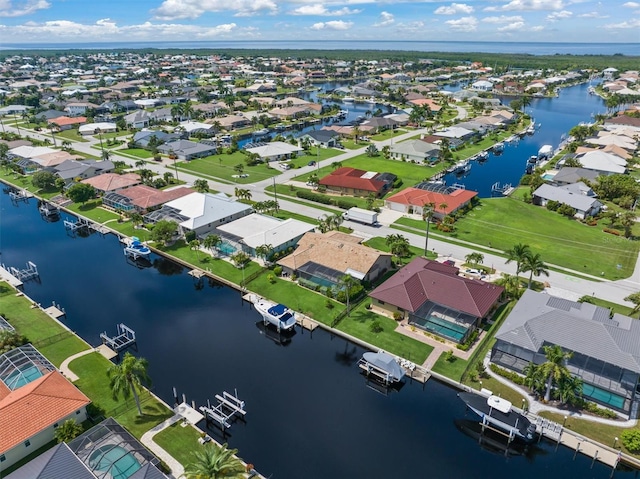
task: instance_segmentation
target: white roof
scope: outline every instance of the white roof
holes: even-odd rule
[[[491,407],[503,413],[508,413],[511,409],[512,403],[507,400],[500,397],[492,395],[487,400],[487,404]]]
[[[630,138],[623,136],[615,134],[611,134],[593,138],[587,138],[584,142],[591,144],[605,146],[612,145],[616,145],[624,149],[634,151],[636,148],[636,146]]]
[[[179,210],[180,214],[189,218],[180,224],[184,227],[193,230],[194,230],[206,224],[216,222],[226,217],[245,211],[251,210],[251,206],[236,201],[221,193],[217,194],[195,192],[167,203],[165,205]]]
[[[219,231],[238,237],[243,243],[252,248],[255,248],[262,245],[270,245],[275,248],[288,242],[293,240],[314,229],[314,225],[290,218],[291,219],[282,220],[265,215],[254,213],[218,227]]]
[[[37,146],[38,147],[24,145],[26,146],[21,146],[8,150],[8,153],[18,156],[22,158],[31,158],[58,152],[59,150],[47,147],[43,147]]]
[[[600,151],[591,151],[577,158],[580,163],[584,168],[599,171],[623,174],[626,170],[626,160],[612,154]]]
[[[101,122],[99,123],[92,123],[88,124],[80,125],[78,129],[80,133],[85,132],[93,132],[97,130],[103,131],[116,130],[117,128],[115,123]]]
[[[271,142],[261,146],[251,148],[247,148],[246,151],[257,154],[261,157],[271,157],[290,154],[294,152],[298,152],[304,150],[297,146],[293,145],[283,142],[275,141],[277,142]]]
[[[197,129],[206,129],[208,130],[213,128],[213,126],[214,125],[205,123],[193,121],[184,121],[179,124],[184,128],[186,132],[190,132]]]

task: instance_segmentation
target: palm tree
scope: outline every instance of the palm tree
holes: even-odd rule
[[[531,289],[532,283],[532,279],[534,275],[537,277],[543,274],[548,277],[549,275],[549,271],[547,266],[542,260],[541,255],[537,253],[535,254],[530,253],[525,256],[522,265],[522,272],[530,272],[530,275],[528,284],[528,288]]]
[[[167,184],[171,184],[174,177],[173,173],[167,171],[167,172],[164,173],[163,176],[164,179]]]
[[[328,215],[327,222],[330,230],[338,230],[344,219],[342,215],[343,214],[337,213],[329,216]]]
[[[201,179],[197,179],[193,181],[193,186],[196,191],[200,193],[204,193],[209,192],[209,185],[207,181],[208,180]]]
[[[477,266],[477,265],[482,264],[484,259],[484,255],[480,253],[476,252],[468,253],[465,257],[465,261],[468,263],[472,263]]]
[[[401,257],[407,256],[410,250],[409,247],[409,242],[407,238],[399,234],[394,234],[386,236],[386,243],[390,248],[390,252],[397,257],[399,264],[401,261]]]
[[[193,452],[193,461],[186,466],[185,472],[187,479],[240,479],[245,477],[246,468],[240,460],[236,457],[237,449],[229,449],[226,443],[221,446],[216,443],[207,443],[202,450]]]
[[[148,386],[152,383],[147,372],[148,363],[146,359],[133,356],[130,352],[126,352],[121,362],[112,366],[107,370],[107,374],[110,379],[110,387],[115,401],[121,393],[125,400],[129,398],[132,393],[135,400],[139,415],[143,415],[138,394],[138,392],[144,386]]]
[[[635,212],[631,211],[625,211],[619,218],[619,223],[623,226],[624,230],[624,238],[630,238],[632,234],[632,228],[636,221],[636,216]]]
[[[200,240],[196,239],[194,239],[188,243],[189,248],[193,251],[195,251],[197,257],[199,258],[199,249],[201,245],[201,244]]]
[[[132,223],[136,227],[140,225],[144,222],[144,218],[143,217],[139,212],[135,211],[130,215],[130,219]]]
[[[634,306],[634,307],[631,313],[632,314],[634,314],[640,311],[640,292],[636,292],[629,295],[624,298],[625,301],[633,302]]]
[[[74,418],[70,418],[63,422],[60,426],[55,429],[54,436],[58,443],[67,442],[71,441],[83,432],[83,428]]]
[[[539,366],[540,374],[546,378],[546,388],[544,397],[545,401],[549,401],[551,397],[551,393],[554,382],[559,382],[562,378],[570,375],[568,368],[566,366],[566,362],[572,357],[573,353],[563,351],[559,345],[549,345],[543,347],[546,359],[546,362]]]
[[[274,248],[271,244],[264,244],[259,246],[255,248],[256,256],[257,256],[262,259],[266,262],[273,252]]]
[[[529,245],[518,243],[510,249],[506,251],[508,257],[505,263],[509,264],[512,260],[516,262],[516,276],[522,271],[521,266],[526,256],[530,253],[530,249]]]
[[[424,204],[422,210],[422,216],[426,223],[426,232],[424,254],[425,258],[427,258],[428,250],[429,231],[430,223],[434,213],[435,203],[430,202]]]
[[[577,399],[581,397],[583,389],[583,382],[581,378],[573,375],[565,375],[559,380],[557,389],[560,401],[564,404],[571,404],[575,403]]]
[[[338,284],[341,289],[344,289],[346,301],[346,315],[349,316],[350,314],[350,294],[353,287],[357,284],[357,280],[350,275],[346,274],[341,276]]]
[[[203,241],[203,247],[204,247],[212,251],[217,248],[217,247],[222,241],[221,237],[219,235],[213,234],[209,234],[211,235],[206,236]]]
[[[496,282],[496,284],[503,287],[508,297],[514,298],[518,298],[521,294],[520,289],[520,279],[515,275],[510,275],[506,273],[502,273],[501,277]]]

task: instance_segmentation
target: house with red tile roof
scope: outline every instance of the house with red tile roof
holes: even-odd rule
[[[190,188],[182,186],[166,190],[161,190],[145,185],[139,184],[116,192],[112,192],[104,195],[102,199],[104,205],[122,211],[136,211],[143,214],[161,206],[166,203],[188,195],[195,192]]]
[[[468,278],[460,275],[457,267],[418,257],[399,271],[369,294],[372,300],[371,307],[374,312],[391,317],[399,315],[412,325],[458,343],[463,343],[480,324],[482,320],[492,313],[504,291],[503,287],[477,279]]]
[[[435,205],[434,212],[435,219],[441,219],[448,215],[452,214],[469,205],[478,193],[470,190],[462,189],[447,188],[437,191],[432,191],[411,187],[403,190],[391,196],[385,200],[385,206],[390,209],[408,214],[422,214],[424,205],[432,204]]]
[[[370,172],[349,167],[342,167],[335,170],[328,175],[319,180],[319,185],[325,186],[328,191],[336,193],[345,194],[353,196],[366,196],[370,194],[381,196],[393,186],[393,183],[397,177],[390,173],[384,173]]]
[[[93,186],[98,193],[103,194],[111,192],[114,192],[140,184],[141,180],[140,176],[136,173],[127,173],[123,174],[111,173],[103,173],[103,174],[83,180],[80,182]]]
[[[66,420],[73,418],[79,423],[86,420],[86,407],[91,401],[59,372],[31,345],[24,345],[0,356],[0,472],[54,439],[54,430]]]
[[[73,128],[83,124],[87,122],[87,118],[83,116],[74,117],[62,116],[47,121],[50,127],[57,127],[61,131],[69,130]]]

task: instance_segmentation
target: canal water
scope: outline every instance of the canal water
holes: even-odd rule
[[[585,83],[560,90],[558,98],[533,98],[531,104],[526,110],[540,126],[533,135],[527,135],[514,145],[505,144],[504,152],[498,155],[490,152],[487,162],[472,162],[472,169],[464,176],[458,176],[454,173],[446,175],[444,179],[448,185],[456,183],[465,185],[466,189],[477,191],[480,197],[492,197],[492,185],[498,183],[502,186],[509,184],[516,186],[525,172],[526,161],[530,156],[537,155],[539,148],[546,144],[552,145],[554,149],[561,143],[564,135],[568,135],[569,130],[580,123],[593,121],[593,116],[607,111],[600,96],[588,94],[589,84]],[[502,102],[507,105],[512,98],[503,96]]]
[[[562,478],[609,478],[610,469],[571,451],[544,440],[526,451],[518,448],[511,457],[480,446],[473,434],[461,430],[476,423],[456,395],[456,390],[432,379],[425,385],[408,382],[399,390],[385,395],[368,387],[355,364],[363,352],[361,348],[321,330],[300,332],[279,342],[278,334],[265,335],[259,326],[259,316],[234,290],[206,281],[200,286],[182,267],[154,255],[147,267],[140,268],[127,260],[115,235],[69,236],[61,221],[50,223],[39,217],[36,202],[13,204],[7,194],[0,194],[0,259],[8,266],[23,267],[27,260],[37,263],[42,282],[29,282],[24,287],[26,293],[45,307],[54,301],[66,309],[65,324],[96,346],[100,332],[114,333],[117,322],[122,322],[137,331],[139,355],[147,358],[156,394],[172,404],[172,386],[199,405],[226,389],[246,401],[247,421],[234,424],[226,441],[269,478],[391,478],[422,477],[437,478],[490,477],[495,479]],[[617,477],[632,477],[632,473],[616,472]]]

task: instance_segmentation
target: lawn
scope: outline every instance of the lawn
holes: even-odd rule
[[[386,243],[386,238],[380,237],[373,237],[362,243],[365,245],[376,249],[385,252],[390,252],[390,247]],[[410,256],[401,258],[403,263],[408,263],[417,257],[424,257],[424,248],[420,248],[413,246],[409,246]],[[428,259],[437,259],[437,255],[432,252],[433,251],[428,251]]]
[[[370,157],[365,154],[362,154],[350,159],[340,162],[341,166],[351,167],[367,171],[386,172],[393,173],[403,180],[403,184],[399,189],[395,189],[388,193],[387,196],[394,194],[403,189],[412,186],[425,180],[433,176],[446,168],[448,164],[442,163],[432,166],[422,165],[396,160],[387,160],[381,154],[374,157]],[[321,168],[316,172],[319,178],[326,176],[336,169],[332,164]],[[307,181],[311,173],[296,176],[294,180],[305,182]]]
[[[47,339],[57,337],[56,341],[39,348],[42,352],[54,365],[59,366],[63,360],[72,355],[89,348],[89,345],[69,331],[38,308],[31,308],[31,303],[24,295],[16,296],[15,290],[6,283],[0,283],[0,298],[1,302],[0,313],[19,333],[26,336],[31,343],[43,342],[44,345]]]
[[[41,190],[34,186],[32,183],[31,177],[2,169],[0,169],[0,179],[18,188],[23,189],[42,197],[48,199],[61,193],[58,189],[54,189],[46,191]]]
[[[172,457],[185,466],[192,461],[192,455],[195,450],[204,447],[198,442],[199,434],[197,430],[190,426],[182,427],[179,421],[154,436],[154,442],[168,452]]]
[[[300,286],[288,280],[277,278],[275,282],[271,283],[268,278],[270,274],[263,274],[249,283],[247,287],[251,291],[261,296],[266,297],[273,301],[284,304],[296,311],[306,315],[326,325],[330,325],[334,319],[346,306],[321,294]],[[327,304],[332,304],[331,308],[327,308]]]
[[[94,199],[83,204],[73,203],[67,206],[68,209],[93,221],[99,223],[103,223],[109,220],[116,220],[120,218],[120,215],[111,211],[105,209],[101,207],[102,201],[101,199]]]
[[[151,159],[153,155],[150,151],[140,148],[129,148],[125,149],[118,150],[118,154],[122,154],[133,157],[143,159]]]
[[[270,165],[262,163],[252,166],[247,166],[245,161],[247,156],[239,151],[231,154],[224,153],[191,160],[187,162],[183,161],[177,163],[177,168],[185,172],[202,175],[206,177],[215,178],[243,184],[247,184],[268,179],[281,173],[277,168],[272,168]],[[242,178],[236,176],[240,173],[233,168],[237,165],[242,165],[242,174],[246,174],[249,176]]]
[[[468,361],[454,356],[447,360],[445,355],[441,354],[435,364],[433,365],[432,370],[437,373],[445,376],[459,383],[468,365]]]
[[[546,263],[571,269],[577,272],[600,276],[612,280],[626,278],[632,274],[640,247],[640,243],[602,232],[602,226],[591,227],[536,206],[511,198],[490,198],[481,200],[479,205],[457,222],[455,232],[450,237],[484,246],[488,246],[505,251],[518,243],[528,244],[535,253],[540,253]],[[423,222],[401,217],[396,223],[422,229]],[[640,235],[640,226],[636,225],[633,230],[636,235]]]
[[[77,129],[70,129],[68,130],[61,131],[57,133],[56,132],[56,137],[61,137],[65,139],[72,140],[79,142],[87,142],[88,140],[84,138],[79,134]]]
[[[397,325],[396,321],[366,309],[366,305],[370,302],[365,300],[352,310],[349,316],[345,316],[337,325],[337,329],[384,350],[418,364],[422,364],[433,350],[432,346],[409,337],[395,331]],[[373,332],[371,325],[376,322],[383,329],[379,332]]]

